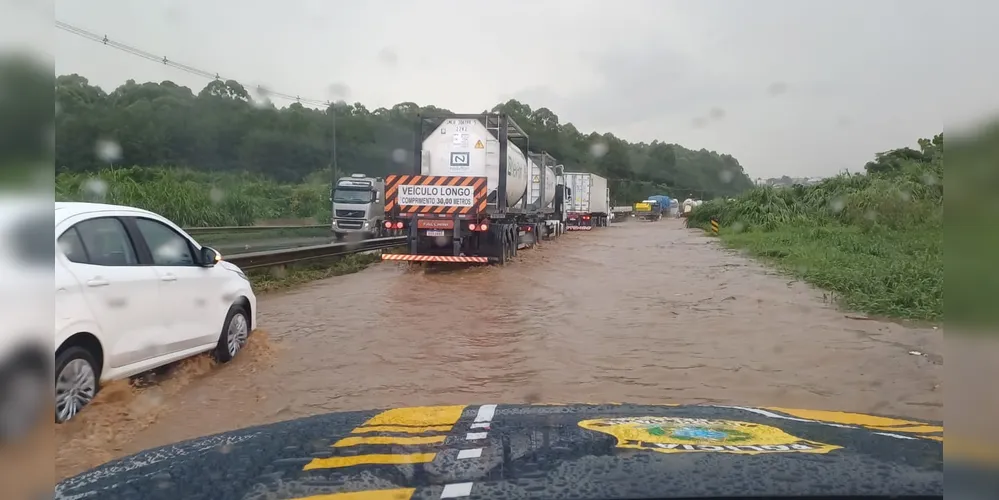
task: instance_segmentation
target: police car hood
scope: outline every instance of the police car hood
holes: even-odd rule
[[[943,495],[943,429],[941,423],[840,412],[708,405],[496,405],[487,404],[405,408],[327,414],[235,431],[155,449],[109,463],[57,484],[55,498],[146,499],[347,499],[536,498],[614,499],[742,496]]]

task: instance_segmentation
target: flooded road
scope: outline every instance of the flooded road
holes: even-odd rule
[[[655,223],[629,222],[585,233],[570,233],[537,249],[521,252],[513,265],[434,272],[408,270],[405,264],[382,263],[355,274],[323,280],[286,292],[259,298],[260,333],[251,338],[250,348],[229,365],[209,368],[204,361],[192,360],[162,383],[92,408],[58,430],[57,477],[64,477],[111,458],[176,441],[247,426],[327,412],[409,405],[546,402],[725,403],[855,411],[942,420],[942,332],[856,318],[823,302],[823,293],[723,248],[715,241],[672,220]]]

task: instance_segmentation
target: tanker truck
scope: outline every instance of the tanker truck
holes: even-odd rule
[[[418,262],[505,263],[521,249],[534,245],[547,233],[546,220],[559,220],[556,208],[562,204],[556,177],[555,197],[548,196],[551,183],[539,181],[537,197],[532,200],[530,186],[532,165],[526,153],[529,135],[506,113],[460,114],[417,114],[416,124],[414,165],[411,173],[386,176],[385,227],[403,231],[407,236],[405,254],[382,254],[382,260]],[[538,171],[548,176],[547,165],[538,164]],[[553,209],[546,211],[549,198]]]
[[[563,206],[565,184],[564,177],[564,166],[559,164],[555,158],[545,151],[540,153],[528,153],[528,158],[532,167],[531,194],[531,206],[540,210],[544,223],[542,236],[546,239],[556,238],[565,232],[565,214]],[[556,197],[556,192],[562,192],[563,196]]]
[[[596,174],[580,172],[565,172],[567,192],[566,212],[567,224],[566,230],[590,230],[594,227],[608,226],[608,216],[610,212],[610,194],[606,179]]]

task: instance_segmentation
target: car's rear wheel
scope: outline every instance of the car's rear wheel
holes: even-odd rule
[[[215,358],[222,363],[230,361],[246,344],[248,339],[250,328],[248,316],[244,308],[238,305],[233,305],[230,309],[226,317],[215,352]]]
[[[55,383],[55,421],[61,423],[67,421],[75,416],[88,404],[92,401],[99,389],[99,372],[96,362],[90,352],[79,346],[72,346],[60,353],[56,358]]]

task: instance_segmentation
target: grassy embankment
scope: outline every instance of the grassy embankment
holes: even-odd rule
[[[319,174],[304,184],[280,184],[262,177],[247,174],[198,172],[182,169],[129,167],[103,170],[93,174],[60,174],[56,176],[56,199],[60,201],[88,201],[133,206],[159,213],[183,227],[251,226],[262,221],[285,219],[310,219],[316,224],[327,224],[330,220],[328,180]],[[298,266],[291,266],[280,272],[252,272],[248,274],[257,289],[262,291],[279,289],[317,279],[359,271],[378,259],[375,255],[350,255]],[[211,245],[230,245],[243,241],[329,235],[329,230],[265,230],[254,232],[203,234],[195,236],[201,243]]]
[[[930,162],[906,161],[895,172],[883,174],[837,176],[815,185],[784,188],[756,187],[733,201],[715,200],[706,202],[691,215],[688,225],[708,229],[711,218],[719,220],[721,240],[729,247],[743,249],[793,275],[828,291],[846,308],[877,316],[938,322],[943,321],[943,151]]]

